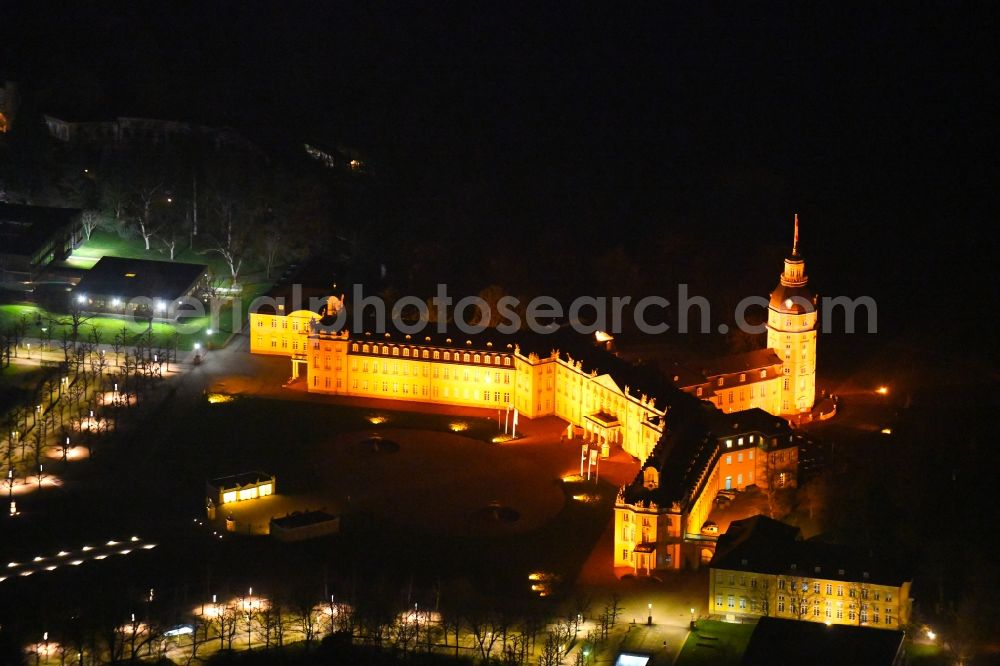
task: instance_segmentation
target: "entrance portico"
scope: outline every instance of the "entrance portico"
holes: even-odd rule
[[[610,454],[610,445],[621,445],[622,441],[621,423],[616,416],[603,411],[584,416],[584,440],[600,446],[600,454],[602,458],[607,458]]]

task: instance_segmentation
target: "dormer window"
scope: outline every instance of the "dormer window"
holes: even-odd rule
[[[740,382],[745,382],[746,378],[746,374],[745,373],[741,373],[740,376]]]
[[[797,565],[796,563],[792,563],[789,568],[793,571],[797,569]]]
[[[717,381],[717,385],[721,387],[722,385],[723,387],[724,380],[721,376]]]
[[[731,439],[727,439],[726,442],[726,447],[731,449],[733,442]]]

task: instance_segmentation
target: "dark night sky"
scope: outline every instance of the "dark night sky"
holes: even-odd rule
[[[652,230],[698,226],[707,237],[734,236],[754,242],[786,243],[792,211],[802,212],[807,248],[846,293],[880,282],[905,280],[899,293],[948,296],[947,276],[966,271],[968,258],[994,255],[984,222],[994,217],[985,192],[996,179],[996,72],[995,23],[986,3],[953,2],[892,9],[877,3],[756,3],[605,6],[599,9],[513,3],[99,3],[28,3],[7,3],[0,32],[0,73],[46,93],[46,99],[83,117],[122,114],[186,117],[236,125],[254,136],[295,136],[320,126],[390,164],[395,189],[411,197],[414,223],[496,239],[497,227],[512,237],[574,230],[588,243],[643,243]]]

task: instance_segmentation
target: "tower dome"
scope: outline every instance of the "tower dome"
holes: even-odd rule
[[[798,214],[794,216],[794,235],[792,251],[790,255],[784,259],[784,269],[779,278],[779,283],[770,296],[769,308],[783,314],[803,314],[814,311],[816,300],[815,296],[807,286],[808,278],[805,272],[805,263],[798,250],[799,238],[799,227]]]
[[[771,294],[768,309],[767,344],[782,360],[782,378],[780,395],[782,415],[807,412],[812,408],[815,398],[817,298],[808,287],[808,278],[805,271],[805,263],[799,253],[799,236],[798,217],[796,213],[792,251],[784,261],[784,268],[777,286]]]

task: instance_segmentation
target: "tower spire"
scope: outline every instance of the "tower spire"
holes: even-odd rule
[[[793,245],[792,256],[798,256],[799,227],[799,222],[798,215],[796,212],[794,215],[794,232]]]

